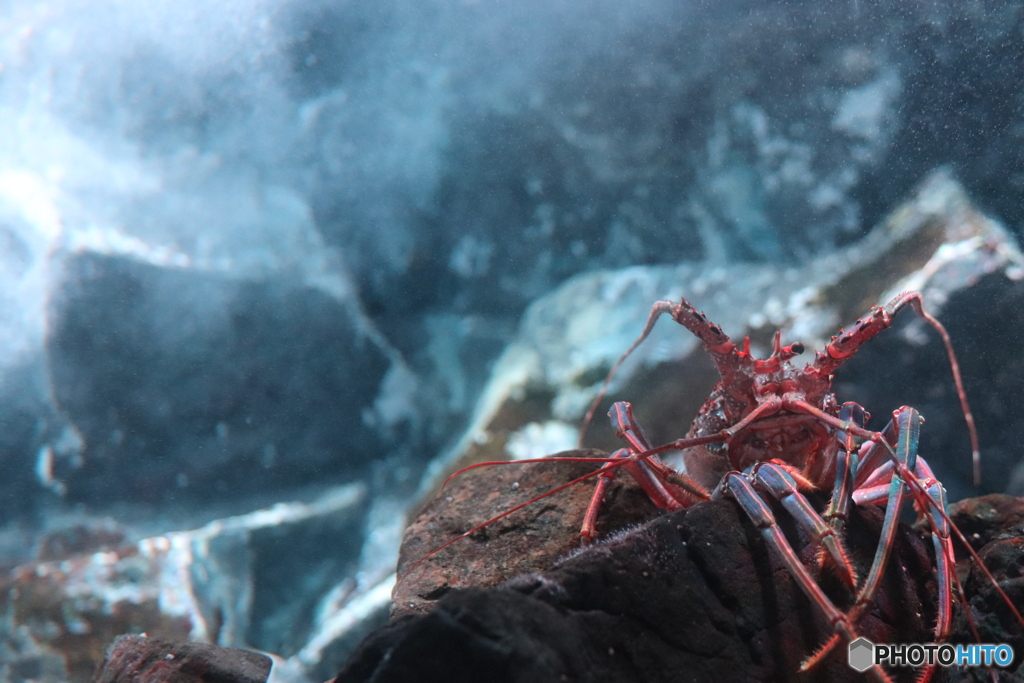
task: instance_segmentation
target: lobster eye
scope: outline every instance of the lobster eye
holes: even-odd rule
[[[804,352],[805,348],[803,344],[799,342],[795,342],[790,346],[791,352],[798,355]]]

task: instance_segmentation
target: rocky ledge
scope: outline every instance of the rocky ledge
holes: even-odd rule
[[[575,534],[592,487],[581,485],[532,505],[419,561],[432,549],[503,510],[594,469],[587,463],[551,463],[488,468],[457,482],[428,505],[406,536],[392,608],[392,621],[364,641],[334,683],[418,681],[585,681],[650,682],[691,680],[766,681],[797,679],[799,665],[828,637],[830,629],[755,528],[732,501],[711,501],[677,513],[661,514],[646,502],[625,476],[607,496],[602,541],[581,550]],[[935,580],[930,550],[919,532],[903,525],[873,610],[858,623],[858,632],[876,642],[930,642],[935,616]],[[988,495],[957,504],[952,515],[1014,602],[1024,605],[1024,543],[1021,539],[1024,499]],[[957,568],[983,642],[1008,642],[1024,653],[1024,632],[980,572],[964,562]],[[882,510],[858,507],[847,529],[847,545],[861,578],[867,573],[877,542]],[[799,680],[862,680],[847,664],[844,645]],[[784,512],[778,512],[779,523],[808,567],[817,567],[816,551]],[[853,596],[828,569],[812,572],[839,607],[848,607]],[[974,642],[962,607],[957,607],[953,642]],[[941,671],[939,679],[969,680],[985,671]],[[915,672],[907,669],[893,672],[912,680]],[[590,450],[571,455],[600,455]]]

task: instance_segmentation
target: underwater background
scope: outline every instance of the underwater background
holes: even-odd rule
[[[8,1],[0,9],[0,529],[0,680],[87,681],[113,636],[144,631],[279,654],[274,680],[320,681],[334,675],[362,636],[385,619],[400,535],[439,477],[489,438],[498,456],[530,457],[574,447],[587,404],[658,298],[685,296],[735,337],[750,333],[760,353],[776,328],[814,343],[848,325],[895,286],[922,288],[953,336],[981,435],[984,484],[971,485],[969,441],[941,345],[928,328],[912,323],[878,341],[837,377],[839,400],[859,400],[876,416],[876,430],[899,404],[915,405],[928,419],[921,446],[953,499],[981,492],[1024,493],[1021,459],[1024,293],[1018,241],[1024,222],[1024,3],[974,0],[579,2],[240,0]],[[650,428],[664,439],[679,438],[715,380],[679,350],[685,331],[665,320],[632,376],[679,425]],[[979,238],[921,233],[870,247],[871,232],[911,198],[925,197],[921,216],[969,205],[993,224]],[[985,253],[934,286],[911,274],[930,271],[907,244],[952,245],[943,264]],[[871,248],[882,254],[854,278],[828,279]],[[811,324],[801,317],[800,302],[823,312]],[[600,425],[593,445],[616,446]]]

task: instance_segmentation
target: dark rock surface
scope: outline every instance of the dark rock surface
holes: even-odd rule
[[[93,678],[93,683],[265,683],[272,668],[270,657],[254,652],[200,643],[173,643],[143,636],[122,636],[114,641],[101,668]]]
[[[951,518],[965,536],[984,563],[987,570],[1019,612],[1024,612],[1024,498],[997,494],[963,500],[951,507]],[[1024,680],[1024,629],[987,576],[975,563],[966,561],[966,550],[960,545],[957,550],[960,576],[967,594],[971,613],[981,641],[987,643],[1007,643],[1013,647],[1016,657],[1011,670],[1016,671],[1017,680]],[[961,642],[974,642],[966,615],[961,611],[954,626]]]
[[[336,683],[403,681],[475,681],[499,672],[509,681],[585,681],[793,680],[800,663],[824,641],[829,628],[733,501],[712,501],[677,513],[658,515],[644,526],[614,534],[597,544],[556,561],[539,572],[514,577],[495,588],[437,591],[436,576],[445,573],[449,586],[493,585],[499,581],[514,543],[522,556],[532,556],[538,544],[531,536],[532,519],[515,528],[490,529],[492,534],[510,536],[494,549],[493,575],[480,578],[475,568],[487,542],[463,539],[426,562],[399,581],[392,613],[402,615],[362,644]],[[874,610],[859,623],[859,632],[875,642],[926,642],[934,620],[934,580],[930,559],[919,536],[903,526]],[[874,554],[881,510],[866,509],[852,516],[846,543],[863,578]],[[845,644],[802,680],[861,680],[846,664]],[[815,553],[784,512],[776,516],[807,566],[815,566]],[[451,525],[443,508],[432,504],[417,522],[429,545],[436,542],[430,530]],[[852,596],[827,569],[818,574],[821,584],[838,605],[848,607]],[[426,615],[406,609],[407,596],[418,595],[422,602],[440,599]],[[422,552],[424,542],[410,535],[406,562]],[[563,481],[575,474],[575,466],[551,464],[551,472],[562,468]],[[608,508],[605,523],[615,528],[615,507]],[[489,502],[477,498],[479,507],[489,509]],[[570,530],[562,541],[572,546]],[[446,496],[458,500],[455,490]]]
[[[360,455],[374,448],[390,449],[386,431],[372,429],[363,415],[370,414],[392,361],[366,340],[345,306],[320,291],[278,283],[259,283],[158,268],[121,259],[86,256],[69,262],[66,285],[54,298],[48,347],[54,398],[60,411],[75,425],[82,442],[77,468],[62,462],[53,475],[64,482],[66,499],[102,508],[113,490],[123,502],[179,502],[217,498],[227,501],[300,486],[316,478],[363,479],[370,461]]]

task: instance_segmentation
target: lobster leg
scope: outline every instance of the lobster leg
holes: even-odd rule
[[[952,589],[955,558],[948,517],[948,506],[944,490],[923,458],[918,457],[914,465],[912,477],[907,477],[914,497],[925,496],[930,500],[917,499],[917,507],[920,514],[927,517],[932,530],[932,540],[936,565],[937,591],[938,600],[934,638],[936,642],[944,642],[950,633],[952,622]],[[883,492],[884,486],[872,486],[855,491],[854,498],[857,504],[884,503],[889,497]],[[869,481],[879,472],[891,472],[894,479],[899,476],[892,462],[888,462],[871,474]],[[917,680],[921,682],[930,680],[935,668],[934,664],[924,670]],[[935,515],[931,510],[931,505],[942,512]]]
[[[667,468],[656,455],[651,455],[645,459],[623,465],[625,468],[658,507],[672,511],[677,510],[683,507],[667,489],[663,482],[664,478],[663,471]],[[633,453],[644,454],[651,450],[650,443],[632,415],[631,405],[626,402],[617,402],[611,408],[609,416],[618,436],[627,441]]]
[[[856,466],[855,455],[848,450],[840,449],[836,454],[836,472],[832,495],[824,516],[831,528],[838,532],[842,532],[848,516],[849,502],[853,487],[853,472]]]
[[[920,501],[917,506],[920,514],[928,518],[932,531],[932,539],[936,561],[938,598],[937,617],[934,633],[936,642],[944,641],[950,632],[952,617],[952,572],[955,561],[948,517],[948,506],[944,490],[923,458],[917,457],[913,472],[917,487],[910,492],[916,495],[926,495],[932,502]],[[888,499],[888,486],[879,485],[856,490],[854,494],[854,502],[859,505],[868,504],[885,504]],[[930,509],[932,505],[943,511],[945,515],[932,513]],[[893,471],[893,467],[885,467],[875,471]]]
[[[848,435],[852,434],[867,441],[860,450],[860,458],[852,477],[855,487],[862,485],[871,475],[871,468],[880,468],[892,462],[892,476],[886,490],[872,486],[872,494],[885,499],[887,504],[878,547],[867,577],[848,616],[850,624],[855,624],[872,603],[881,581],[894,542],[898,519],[906,489],[903,473],[909,475],[916,465],[920,424],[924,421],[914,408],[903,407],[894,412],[893,419],[881,433],[871,432],[849,420],[843,420],[827,414],[804,401],[783,398],[786,409],[813,415],[823,422]],[[807,671],[839,642],[834,636],[801,668]],[[848,503],[834,502],[837,510],[843,510]],[[853,493],[854,501],[858,502],[859,492],[856,487]],[[837,487],[842,488],[837,480]]]
[[[876,500],[884,503],[887,496],[888,488],[895,465],[892,461],[886,461],[872,471],[863,483],[858,483],[853,496],[855,503],[860,504],[864,501],[871,500]],[[883,491],[879,496],[873,496],[863,492],[876,489]]]
[[[644,432],[633,416],[631,404],[625,401],[615,402],[609,411],[608,415],[617,436],[626,440],[634,452],[644,452],[651,449],[650,443]]]
[[[835,632],[848,642],[857,639],[857,634],[850,620],[830,600],[804,566],[788,541],[782,533],[769,507],[761,498],[743,473],[731,472],[724,478],[722,485],[716,491],[716,496],[728,495],[733,498],[761,532],[769,546],[780,556],[799,587],[812,602],[816,604]],[[876,681],[890,681],[889,677],[881,667],[875,665],[868,671]]]
[[[841,532],[847,519],[849,502],[854,488],[853,476],[857,466],[855,435],[841,430],[836,434],[841,446],[836,455],[836,472],[832,496],[824,517],[835,531]],[[856,403],[847,402],[840,411],[839,418],[858,425],[863,428],[868,420],[868,413]]]
[[[690,505],[697,501],[710,499],[711,495],[707,489],[695,480],[674,470],[659,459],[656,454],[671,450],[680,450],[699,445],[726,440],[723,434],[680,439],[657,447],[652,447],[633,416],[631,405],[627,402],[616,402],[608,413],[619,437],[626,440],[635,455],[635,461],[624,465],[625,469],[644,487],[644,480],[654,479],[659,482],[666,491],[671,502],[661,505],[661,497],[654,499],[655,503],[666,509],[676,509]],[[658,489],[652,485],[652,491]]]
[[[658,452],[685,448],[708,442],[708,437],[681,439],[657,448],[652,448],[648,439],[633,416],[631,405],[627,402],[616,402],[609,412],[609,417],[618,436],[629,444],[629,449],[619,449],[612,456],[613,461],[628,460],[621,465],[637,482],[654,503],[660,508],[675,511],[691,505],[696,501],[710,499],[711,495],[704,487],[689,477],[674,471],[657,457]],[[590,541],[595,535],[595,524],[605,493],[620,466],[614,466],[605,469],[600,476],[586,513],[580,535]]]
[[[916,466],[918,442],[922,420],[918,412],[913,408],[903,407],[894,412],[893,423],[898,433],[895,456],[899,466],[894,469],[890,482],[886,508],[878,547],[870,571],[851,611],[851,620],[856,622],[871,604],[879,587],[895,538],[899,514],[902,507],[906,485],[902,473],[914,470]]]
[[[866,444],[861,448],[860,455],[854,477],[854,487],[855,491],[872,484],[882,482],[888,484],[888,477],[882,478],[875,476],[879,470],[886,470],[895,466],[894,453],[890,445],[898,442],[898,427],[895,421],[891,420],[881,432],[883,443],[872,443]]]
[[[887,505],[878,547],[870,571],[849,614],[850,623],[855,624],[872,603],[879,587],[892,547],[905,492],[909,489],[916,500],[918,509],[929,518],[935,552],[939,598],[935,631],[936,641],[943,641],[951,629],[952,611],[951,602],[954,559],[945,493],[926,462],[917,456],[918,441],[922,419],[914,408],[904,407],[894,412],[893,418],[883,431],[860,449],[860,462],[852,466],[855,470],[852,474],[855,487],[851,497],[855,504],[877,503]],[[833,638],[814,657],[818,660],[834,647],[837,641]],[[930,512],[932,506],[943,512],[937,515]],[[846,509],[842,502],[837,509]],[[837,490],[840,485],[837,472]]]
[[[602,473],[599,477],[585,515],[580,534],[586,543],[592,541],[596,535],[595,524],[603,499],[608,487],[618,472],[618,467]],[[624,448],[616,450],[610,457],[614,460],[630,457],[630,450]]]
[[[856,584],[856,573],[836,532],[814,509],[806,498],[799,490],[796,481],[785,469],[771,462],[763,462],[748,468],[747,475],[779,501],[790,513],[798,524],[818,543],[829,553],[842,579],[849,587],[854,588]]]
[[[925,504],[921,512],[927,515],[932,529],[932,538],[936,560],[938,600],[937,620],[935,630],[935,638],[938,643],[944,641],[950,633],[952,618],[952,581],[955,562],[954,548],[950,532],[948,503],[944,488],[935,478],[930,468],[922,458],[918,458],[915,474],[928,495],[937,507],[943,511],[944,515],[933,515]]]

